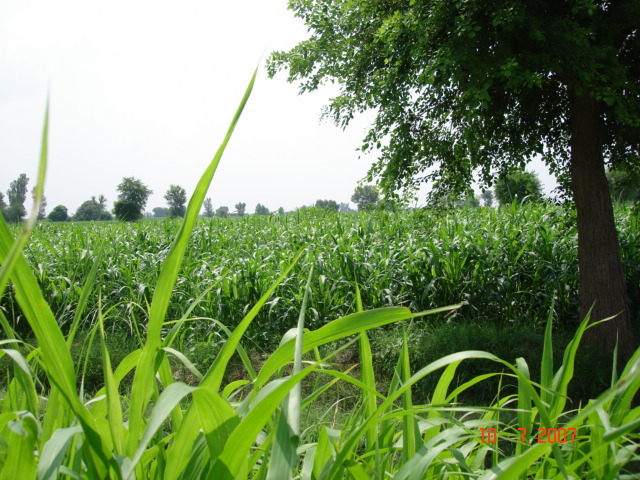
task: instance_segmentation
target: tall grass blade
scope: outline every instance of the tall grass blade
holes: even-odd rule
[[[161,330],[182,260],[186,251],[191,234],[216,169],[252,91],[257,73],[257,67],[229,127],[221,145],[199,181],[191,198],[183,221],[168,254],[163,266],[155,288],[150,310],[146,341],[135,374],[131,397],[128,446],[127,453],[132,456],[136,450],[144,423],[143,417],[145,408],[152,394],[155,371],[154,365],[156,356],[161,344]]]
[[[299,444],[300,430],[301,390],[300,384],[295,384],[290,392],[283,400],[277,424],[274,442],[272,447],[267,475],[267,480],[278,480],[288,478],[293,478],[297,460],[297,449]],[[293,375],[300,373],[302,369],[303,341],[305,317],[313,272],[313,265],[310,270],[305,288],[296,331]]]

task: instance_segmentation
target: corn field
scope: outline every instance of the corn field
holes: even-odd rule
[[[0,478],[333,479],[546,479],[551,478],[594,479],[637,478],[640,408],[633,403],[640,387],[640,349],[624,367],[614,368],[607,388],[583,405],[569,404],[567,394],[580,341],[589,319],[576,319],[575,237],[570,210],[552,206],[519,208],[342,215],[305,211],[283,216],[205,221],[197,218],[214,172],[251,90],[252,80],[224,141],[201,178],[182,222],[145,222],[138,224],[33,224],[12,230],[0,219],[1,357],[6,357],[0,406]],[[511,362],[483,350],[458,351],[416,368],[410,360],[408,329],[419,322],[534,325],[543,337],[539,376],[533,377],[525,357]],[[380,388],[374,363],[374,338],[394,324],[402,331],[391,382]],[[99,346],[102,387],[96,391],[84,391],[81,368],[72,357],[82,333]],[[638,228],[629,211],[619,213],[628,278],[638,278]],[[498,388],[494,400],[487,405],[466,405],[458,400],[465,391],[493,378],[513,380],[514,388]],[[334,408],[321,400],[338,384],[347,384],[355,396],[347,413],[338,419],[310,413]],[[218,345],[204,367],[189,360],[190,341],[199,336]],[[482,361],[495,365],[495,371],[457,383],[455,375],[462,364]],[[134,339],[134,348],[113,365],[108,338],[122,333]],[[558,362],[554,362],[553,327],[575,332]],[[413,388],[427,376],[435,381],[428,403],[415,400]],[[342,369],[336,359],[351,348],[357,349],[358,364]],[[225,375],[233,357],[241,359],[243,377],[231,380]],[[39,186],[45,176],[47,130],[45,120]],[[258,366],[249,357],[255,348],[266,354]],[[187,369],[189,382],[175,374]]]

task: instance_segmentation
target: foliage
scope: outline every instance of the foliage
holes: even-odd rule
[[[90,200],[83,202],[76,212],[72,219],[75,221],[87,221],[110,220],[111,218],[110,214],[104,210],[105,202],[97,201],[94,195]],[[105,198],[101,196],[100,198]]]
[[[573,196],[579,230],[580,316],[584,318],[592,307],[594,320],[618,315],[610,322],[588,331],[585,340],[612,352],[617,343],[621,355],[628,359],[635,348],[612,209],[604,171],[605,164],[640,165],[640,69],[636,60],[640,55],[640,8],[637,0],[608,1],[578,0],[532,2],[527,0],[488,2],[484,0],[383,2],[371,0],[325,2],[291,1],[288,6],[307,25],[310,37],[286,52],[273,52],[267,64],[270,76],[286,68],[289,82],[300,82],[300,92],[312,91],[323,85],[337,83],[339,90],[323,113],[344,128],[357,114],[371,109],[376,116],[360,148],[365,152],[376,150],[377,160],[369,171],[368,181],[375,180],[386,197],[412,193],[424,181],[432,181],[432,197],[464,192],[477,176],[489,187],[495,173],[523,168],[534,158],[541,158]]]
[[[114,204],[114,213],[119,220],[130,222],[138,220],[143,216],[143,210],[146,205],[148,198],[153,192],[139,180],[132,177],[125,177],[117,187],[119,192],[118,199]]]
[[[0,194],[0,213],[6,220],[5,212],[7,208],[7,205],[4,198],[4,195],[1,191]]]
[[[488,207],[492,207],[493,205],[493,201],[494,197],[492,191],[487,189],[488,190],[484,190],[481,194],[481,197],[484,203],[484,206]]]
[[[42,293],[35,272],[42,276],[44,269],[32,270],[21,251],[35,222],[29,220],[14,242],[7,224],[0,218],[0,298],[10,278],[20,308],[38,343],[36,348],[18,339],[2,312],[0,320],[7,339],[0,341],[0,355],[13,362],[4,396],[0,401],[0,470],[3,478],[157,478],[315,478],[319,480],[343,478],[495,478],[579,478],[587,480],[631,475],[638,460],[640,410],[630,408],[640,388],[639,349],[619,375],[613,373],[608,389],[579,408],[567,408],[568,387],[574,375],[576,351],[589,321],[586,317],[567,346],[559,368],[553,359],[552,315],[546,323],[539,378],[532,378],[527,360],[505,361],[490,353],[476,350],[454,353],[414,370],[410,364],[408,339],[404,330],[393,380],[386,390],[378,393],[369,330],[394,324],[423,321],[425,316],[456,313],[462,303],[416,313],[400,307],[364,311],[358,279],[349,279],[355,298],[353,312],[317,328],[308,328],[307,315],[314,303],[312,283],[315,265],[322,268],[323,260],[313,247],[300,249],[274,271],[278,272],[233,331],[211,318],[225,340],[204,374],[177,348],[186,326],[206,320],[192,316],[195,308],[212,288],[186,302],[184,316],[169,316],[170,298],[183,290],[178,274],[194,239],[192,231],[217,166],[250,93],[257,69],[224,140],[199,182],[183,220],[165,248],[151,302],[139,309],[149,314],[139,346],[114,366],[108,346],[105,320],[116,317],[112,309],[103,309],[99,298],[96,321],[90,329],[100,348],[104,387],[86,399],[80,369],[75,368],[72,355],[87,299],[97,284],[99,262],[91,263],[70,328],[64,330]],[[268,302],[276,290],[299,298],[299,307],[284,317],[292,327],[275,351],[255,370],[241,342],[261,309],[276,306],[279,296]],[[491,362],[518,380],[514,390],[499,390],[491,406],[465,406],[458,399],[467,389],[492,377],[483,374],[462,385],[455,385],[456,371],[463,362]],[[332,422],[310,416],[312,405],[336,384],[345,384],[354,390],[358,406],[337,422],[340,401],[331,408]],[[416,403],[412,391],[421,380],[439,375],[429,403]],[[331,363],[354,343],[359,347],[358,366],[337,370]],[[240,358],[248,377],[227,383],[224,377],[233,356]],[[287,283],[294,268],[301,263],[305,278],[300,289]],[[43,140],[39,186],[45,173],[47,120]],[[131,396],[121,394],[122,380],[132,372]],[[316,376],[327,380],[304,391],[299,384]],[[188,383],[181,380],[180,371],[188,370],[193,379]],[[38,382],[34,371],[42,371],[48,386]],[[275,216],[258,222],[289,221]],[[365,229],[353,235],[374,234],[373,230]],[[158,222],[168,229],[176,222]],[[335,253],[347,251],[334,244]],[[134,307],[126,318],[137,315]],[[90,361],[90,345],[84,365]],[[122,224],[113,227],[127,232]]]
[[[625,202],[631,202],[640,200],[640,172],[629,167],[622,167],[607,171],[607,178],[611,195],[614,201]]]
[[[169,216],[173,218],[179,217],[183,217],[186,211],[185,205],[187,200],[186,191],[183,187],[176,185],[170,185],[169,190],[165,193],[164,197],[167,202],[169,206]]]
[[[203,203],[204,209],[204,216],[208,218],[212,218],[214,215],[214,211],[211,198],[206,198]]]
[[[347,203],[340,203],[339,207],[339,211],[342,212],[346,213],[351,212],[355,212],[355,210],[351,209],[349,204]]]
[[[63,205],[58,205],[52,209],[48,216],[48,219],[53,222],[63,222],[68,220],[68,213],[67,208]]]
[[[224,218],[228,217],[229,213],[229,208],[225,206],[220,206],[216,211],[216,216],[219,217]]]
[[[245,203],[240,202],[235,205],[235,207],[237,215],[241,217],[245,215],[246,203]]]
[[[17,340],[10,326],[3,325],[8,339],[1,342],[1,353],[15,364],[1,406],[7,420],[0,428],[0,469],[5,477],[55,476],[61,471],[97,478],[175,478],[197,470],[204,478],[249,478],[251,470],[269,472],[277,478],[291,478],[313,470],[319,479],[342,478],[351,471],[361,472],[361,479],[379,476],[404,478],[411,473],[432,480],[454,477],[487,478],[498,468],[504,475],[553,478],[568,470],[573,478],[595,479],[608,478],[607,472],[630,476],[640,458],[637,452],[639,411],[629,409],[640,385],[640,349],[619,375],[615,374],[600,395],[579,407],[569,406],[567,396],[576,365],[576,352],[588,320],[583,321],[556,369],[549,316],[542,345],[527,347],[538,350],[539,369],[520,356],[513,364],[483,350],[461,351],[413,368],[409,358],[409,340],[405,333],[399,347],[374,354],[367,330],[438,313],[454,312],[459,305],[413,314],[403,307],[363,311],[357,288],[355,313],[307,331],[307,301],[313,304],[312,269],[299,296],[302,300],[296,333],[284,335],[279,347],[254,370],[240,341],[256,315],[299,260],[299,252],[233,332],[223,327],[225,340],[204,374],[176,346],[195,304],[176,322],[165,323],[165,314],[158,321],[168,327],[154,349],[151,334],[127,354],[115,345],[131,344],[131,337],[108,340],[104,323],[111,314],[101,309],[85,354],[77,355],[75,328],[64,336],[40,292],[35,277],[22,257],[11,274],[41,348],[42,366],[52,389],[43,391],[36,380],[34,348]],[[311,411],[338,381],[350,388],[359,406],[335,419],[342,402],[331,408],[332,422],[320,420]],[[489,406],[467,405],[463,400],[467,391],[506,374]],[[395,356],[394,380],[380,392],[373,364],[383,353],[384,362]],[[356,341],[359,345],[359,373],[351,365],[338,370],[330,363]],[[223,382],[232,355],[237,353],[242,360],[248,379]],[[473,376],[460,385],[457,373],[465,364],[479,365],[492,362],[495,370]],[[142,404],[144,422],[137,427],[129,419],[138,413],[135,392],[145,387],[145,377],[152,390]],[[90,395],[91,410],[77,400],[93,374],[104,387]],[[0,256],[7,257],[11,243],[8,229],[0,222]],[[97,270],[95,263],[81,291],[84,298],[92,291]],[[134,371],[130,398],[119,393],[125,376]],[[180,229],[175,241],[186,250],[189,231]],[[496,341],[490,330],[479,339],[469,330],[474,343]],[[413,393],[430,384],[428,402]],[[329,342],[357,336],[342,348]],[[163,273],[175,258],[168,254],[163,261]],[[25,307],[30,304],[46,305],[42,313]],[[305,378],[311,380],[306,391],[297,387]],[[76,377],[73,359],[80,364],[81,378]],[[172,283],[176,283],[179,263],[174,266]],[[311,264],[321,265],[316,255],[310,255]],[[74,318],[82,316],[84,307],[79,305]],[[154,355],[145,363],[145,353],[151,349]],[[283,370],[289,363],[294,365],[290,374]],[[193,205],[194,221],[200,205]],[[160,292],[166,300],[171,291]],[[94,368],[101,363],[102,374]],[[188,372],[189,384],[182,382]],[[147,330],[153,329],[151,316]]]
[[[640,47],[640,39],[635,33],[639,9],[634,1],[616,3],[574,0],[547,5],[522,1],[489,4],[477,0],[466,2],[405,2],[401,4],[359,0],[352,2],[291,2],[289,8],[309,26],[310,37],[287,52],[274,52],[268,60],[268,72],[272,75],[287,68],[289,82],[300,81],[300,92],[313,91],[323,84],[337,81],[341,92],[332,99],[324,114],[345,126],[358,111],[376,108],[376,119],[363,143],[363,150],[381,149],[381,157],[369,174],[380,177],[385,194],[430,179],[436,180],[436,190],[457,189],[462,192],[471,184],[473,171],[478,169],[485,180],[492,180],[491,165],[500,170],[522,167],[540,154],[556,173],[565,169],[569,158],[567,110],[567,89],[583,90],[596,99],[606,121],[602,139],[610,158],[637,162],[640,74],[634,63]]]
[[[9,204],[4,211],[7,221],[13,223],[21,222],[26,214],[26,210],[24,206],[24,203],[26,199],[27,189],[27,185],[29,180],[26,174],[21,174],[18,178],[10,183],[10,186],[7,195]]]
[[[315,270],[325,281],[315,278],[312,282],[315,313],[309,313],[309,325],[352,313],[354,294],[351,283],[355,277],[363,286],[360,293],[367,309],[401,304],[416,311],[467,300],[470,306],[456,313],[456,321],[541,328],[555,296],[556,325],[564,331],[573,329],[577,304],[576,232],[571,211],[547,203],[494,209],[415,210],[392,213],[380,211],[343,215],[308,207],[282,217],[248,216],[231,223],[220,219],[196,224],[188,256],[180,273],[181,291],[170,301],[169,316],[180,319],[190,298],[198,298],[203,292],[202,285],[212,286],[214,293],[204,296],[194,311],[201,316],[211,316],[212,311],[232,329],[269,281],[270,273],[291,259],[291,253],[309,242],[323,261]],[[74,311],[79,291],[93,263],[99,264],[103,293],[102,306],[113,310],[115,319],[130,316],[131,305],[144,305],[151,300],[152,286],[156,283],[159,267],[178,225],[161,222],[143,222],[133,225],[105,224],[84,225],[64,224],[44,224],[34,233],[26,253],[32,265],[43,268],[40,283],[45,295],[64,326],[69,320],[65,313]],[[640,298],[637,291],[640,281],[640,235],[628,205],[617,214],[630,298]],[[282,298],[258,315],[256,332],[250,329],[246,337],[268,349],[284,333],[281,319],[295,308],[295,294],[288,300]],[[86,320],[89,326],[97,314],[98,296],[96,291],[88,298]],[[294,267],[295,277],[287,281],[290,288],[303,280],[304,272]],[[216,330],[210,325],[193,333],[205,338]],[[0,306],[14,313],[14,300],[6,298]],[[137,325],[126,326],[132,332],[142,327],[146,316],[140,314]],[[108,328],[123,328],[122,324],[107,322]],[[632,310],[637,316],[639,304],[635,303]],[[98,249],[103,251],[103,258],[97,258]]]
[[[496,197],[501,205],[506,205],[516,201],[522,202],[537,201],[542,198],[542,185],[536,173],[518,170],[500,176],[496,182],[494,189]]]
[[[259,203],[258,203],[255,208],[255,214],[263,216],[269,214],[269,209],[265,206]]]
[[[154,217],[159,218],[167,217],[169,214],[169,210],[168,208],[160,207],[156,207],[152,210]]]
[[[333,210],[338,211],[340,207],[338,203],[336,201],[332,200],[322,200],[318,199],[315,204],[315,207],[320,208],[330,209]]]
[[[359,211],[371,210],[375,209],[378,203],[379,199],[379,195],[378,191],[376,187],[372,185],[359,185],[355,190],[351,198],[351,199],[358,207]]]
[[[42,220],[42,219],[46,218],[46,211],[47,201],[45,196],[43,194],[40,204],[37,217],[38,220]],[[32,190],[32,199],[35,203],[36,197],[36,190],[35,186]]]

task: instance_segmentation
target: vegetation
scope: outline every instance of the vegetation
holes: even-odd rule
[[[290,2],[289,7],[306,23],[311,36],[286,52],[273,52],[268,65],[270,75],[287,68],[289,82],[299,81],[301,93],[332,82],[340,87],[324,113],[344,128],[359,111],[374,110],[376,117],[362,144],[362,151],[378,150],[378,160],[369,172],[370,179],[376,178],[386,196],[413,189],[423,181],[434,180],[434,194],[466,191],[477,173],[490,185],[494,172],[523,167],[539,155],[562,182],[575,203],[579,233],[580,313],[583,319],[592,308],[593,321],[616,314],[616,318],[586,332],[586,342],[611,352],[618,341],[622,357],[629,358],[635,348],[623,269],[605,173],[605,163],[639,165],[640,75],[636,60],[640,54],[640,11],[637,1],[612,1],[570,0],[559,2],[534,2],[523,0],[504,2],[466,1],[396,2],[357,0],[350,2]]]
[[[212,198],[206,198],[203,205],[204,205],[204,216],[208,218],[210,218],[214,216],[214,212],[213,205],[211,199]]]
[[[118,199],[114,204],[114,212],[117,218],[122,221],[131,222],[138,220],[143,217],[143,210],[146,205],[148,198],[153,192],[139,180],[132,177],[125,177],[116,189],[119,191]]]
[[[492,207],[493,206],[493,202],[494,196],[492,191],[490,190],[484,190],[481,195],[481,197],[483,201],[484,206],[488,207]]]
[[[329,209],[331,210],[338,211],[340,207],[338,203],[336,201],[332,200],[322,200],[318,199],[315,204],[315,207],[320,208]]]
[[[640,172],[624,166],[615,169],[607,170],[607,179],[611,195],[613,200],[619,202],[629,202],[640,201]]]
[[[169,206],[168,212],[170,217],[174,218],[179,217],[183,217],[186,211],[186,202],[187,200],[186,191],[184,188],[177,185],[171,185],[168,190],[165,194],[164,197],[167,202]]]
[[[106,198],[101,194],[96,201],[95,195],[89,200],[85,201],[77,210],[73,218],[74,221],[89,221],[110,220],[112,219],[111,215],[106,210]]]
[[[66,207],[62,205],[58,205],[48,214],[48,219],[53,222],[63,222],[68,220],[68,212]]]
[[[245,203],[240,202],[235,205],[235,207],[237,215],[241,217],[245,215],[246,203]]]
[[[637,471],[640,412],[631,406],[640,388],[640,349],[620,371],[615,367],[602,392],[586,403],[569,403],[569,385],[578,370],[575,355],[590,319],[570,325],[575,332],[558,364],[554,358],[552,327],[561,317],[562,299],[572,291],[566,271],[575,268],[575,237],[560,229],[574,229],[569,212],[549,205],[457,210],[450,216],[433,211],[375,212],[344,216],[332,211],[302,211],[291,215],[198,222],[198,215],[214,173],[251,90],[253,79],[224,141],[199,181],[183,220],[135,224],[39,224],[23,257],[22,251],[38,213],[12,236],[8,225],[0,219],[0,326],[5,334],[0,351],[11,371],[0,404],[0,470],[4,478],[210,478],[223,479],[264,478],[578,478],[583,479],[630,478]],[[412,365],[410,354],[413,328],[440,324],[450,329],[463,325],[460,316],[468,312],[487,330],[492,312],[474,298],[475,291],[507,309],[495,315],[497,325],[518,317],[520,295],[529,296],[529,318],[539,319],[542,338],[539,368],[523,357],[507,360],[478,349],[449,354],[425,365]],[[252,362],[252,351],[244,350],[270,327],[284,333],[272,354]],[[461,401],[467,391],[496,378],[500,384],[488,405],[468,406]],[[415,313],[402,306],[364,310],[375,302],[400,305],[435,301],[436,290],[459,300],[452,304]],[[376,347],[391,338],[399,341],[391,350],[378,353],[394,363],[392,376],[384,386],[374,366]],[[99,346],[102,375],[98,391],[84,389],[92,343]],[[625,219],[629,209],[620,212],[623,235],[630,236],[631,265],[638,272],[638,222]],[[115,365],[107,343],[109,338],[138,340],[132,351]],[[211,347],[201,369],[192,362],[189,346],[195,338]],[[42,199],[48,123],[45,119],[37,199]],[[461,368],[485,364],[495,368],[459,383]],[[435,386],[423,402],[414,394],[425,379]],[[34,338],[33,346],[19,337],[22,316]],[[245,372],[242,378],[228,378],[234,355]],[[322,402],[336,388],[351,392],[333,403]],[[237,305],[245,304],[235,325],[227,325]],[[87,355],[75,366],[73,352],[86,346]],[[355,351],[355,364],[344,367],[345,355]],[[397,296],[409,279],[412,296]],[[60,278],[52,270],[65,267],[69,276]],[[47,293],[45,285],[56,283],[61,291]],[[536,283],[548,294],[536,296]],[[478,220],[492,222],[483,231]],[[540,307],[552,313],[540,319]],[[123,279],[126,288],[111,289]],[[55,302],[70,302],[61,311]]]
[[[169,210],[168,208],[160,207],[154,207],[152,211],[154,217],[159,218],[167,217],[169,214]]]
[[[501,205],[507,205],[515,201],[525,202],[538,201],[542,198],[542,185],[536,173],[524,171],[513,171],[500,176],[497,181],[494,188],[495,195]]]
[[[46,211],[47,201],[45,196],[43,195],[41,199],[37,216],[37,220],[41,220],[45,218],[46,218]],[[32,190],[32,198],[35,203],[36,195],[36,191],[35,186]]]
[[[359,211],[373,210],[377,207],[379,199],[379,195],[378,191],[376,187],[372,185],[360,185],[355,189],[354,193],[350,199],[357,205]]]
[[[220,206],[216,211],[216,216],[223,218],[224,218],[228,217],[229,213],[229,208],[225,206]]]
[[[259,203],[258,203],[255,208],[255,214],[258,215],[264,216],[269,214],[269,209],[265,206]]]
[[[7,221],[11,223],[20,223],[26,214],[24,203],[26,199],[28,181],[29,180],[26,174],[21,174],[17,179],[11,182],[9,189],[7,192],[8,206],[3,207],[3,214]]]

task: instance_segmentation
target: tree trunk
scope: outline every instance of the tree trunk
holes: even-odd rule
[[[628,359],[636,347],[630,320],[626,286],[609,190],[605,174],[601,138],[601,115],[599,103],[586,92],[578,94],[569,86],[570,113],[571,177],[577,214],[580,314],[583,319],[592,307],[591,322],[616,315],[614,319],[587,330],[584,339],[586,343],[608,352],[612,352],[617,341],[621,359]]]

